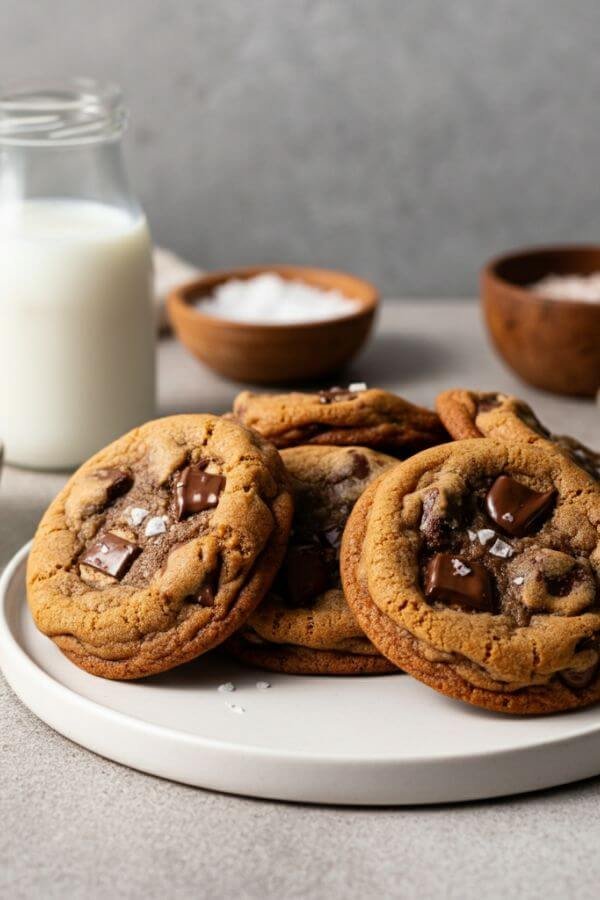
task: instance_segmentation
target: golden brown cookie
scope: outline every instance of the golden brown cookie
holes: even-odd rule
[[[38,528],[29,559],[27,577],[29,605],[36,624],[76,664],[94,674],[113,679],[132,679],[164,671],[194,658],[221,643],[243,624],[271,585],[285,551],[292,518],[292,501],[283,464],[277,451],[254,432],[213,415],[182,415],[150,422],[114,442],[83,465],[49,507]]]
[[[339,575],[339,548],[345,523],[355,502],[367,485],[397,460],[363,447],[300,446],[282,450],[282,457],[290,475],[295,504],[292,534],[284,562],[271,592],[227,646],[236,657],[271,670],[299,674],[366,674],[396,671],[396,667],[382,657],[360,629],[344,598]]]
[[[346,446],[359,445],[377,449],[404,457],[426,447],[438,444],[449,439],[436,413],[414,405],[400,397],[379,389],[367,389],[362,385],[351,385],[349,389],[334,388],[313,393],[291,393],[279,395],[255,394],[246,391],[239,394],[234,403],[234,416],[244,424],[253,428],[280,448],[310,444]]]
[[[341,566],[345,595],[364,631],[382,653],[413,676],[446,695],[492,710],[513,713],[547,713],[588,705],[600,699],[600,605],[598,578],[600,571],[600,487],[561,454],[547,452],[544,446],[479,439],[461,441],[425,451],[387,472],[362,495],[349,518],[342,543]]]
[[[580,466],[596,480],[600,480],[600,453],[589,448],[570,436],[552,434],[546,427],[541,424],[530,407],[517,397],[495,392],[482,392],[454,389],[440,394],[436,401],[436,408],[447,430],[455,440],[478,437],[489,437],[504,440],[521,440],[530,443],[546,440]]]

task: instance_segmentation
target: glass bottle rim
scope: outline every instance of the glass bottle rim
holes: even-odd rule
[[[66,79],[42,81],[31,81],[5,85],[0,84],[0,145],[52,147],[59,146],[73,146],[119,140],[127,122],[127,115],[120,87],[114,83],[97,81],[86,77],[74,77]]]

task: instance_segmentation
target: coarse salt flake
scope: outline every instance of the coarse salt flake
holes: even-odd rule
[[[139,507],[133,507],[129,509],[129,517],[131,524],[135,526],[139,526],[149,514],[149,510]]]
[[[512,547],[506,542],[498,538],[489,550],[491,554],[500,558],[507,558],[513,555],[514,551]]]
[[[271,686],[270,682],[265,681],[258,681],[256,684],[256,688],[259,690],[265,690],[269,689]]]
[[[483,546],[495,537],[496,537],[496,533],[490,529],[481,529],[477,531],[477,536],[481,545]]]
[[[502,519],[510,523],[514,521],[514,516],[509,512],[507,512],[502,515]]]
[[[220,684],[217,689],[220,692],[224,693],[235,692],[235,685],[231,682]]]
[[[165,516],[157,516],[149,519],[146,525],[144,534],[148,537],[156,536],[166,532],[168,518]]]
[[[242,714],[246,712],[245,708],[237,704],[231,703],[227,704],[228,708],[233,712],[237,713],[238,714]]]
[[[346,316],[355,312],[360,308],[360,303],[335,290],[323,290],[307,283],[286,279],[273,272],[267,272],[248,279],[231,279],[216,287],[212,295],[198,300],[196,305],[204,313],[225,320],[267,325],[289,324],[327,320]]]
[[[349,384],[348,389],[351,392],[359,392],[367,390],[367,384],[364,382],[355,382]]]
[[[513,583],[518,586],[519,586],[523,585],[524,581],[524,577],[522,576],[518,576],[513,579]]]
[[[470,574],[472,570],[459,559],[454,557],[451,562],[454,573],[460,576],[466,576]]]
[[[472,542],[476,540],[477,536],[476,532],[470,529],[468,529],[467,533],[470,541]]]

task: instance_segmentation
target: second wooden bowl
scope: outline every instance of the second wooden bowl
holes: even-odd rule
[[[564,275],[585,275],[600,271],[600,246],[566,246],[526,250],[506,255],[492,261],[484,268],[482,276],[482,300],[487,324],[493,341],[500,354],[515,372],[532,385],[561,394],[592,396],[600,389],[600,303],[545,298],[527,288],[549,274]]]
[[[222,375],[236,381],[264,384],[312,380],[335,372],[354,357],[366,340],[372,327],[379,298],[374,285],[349,274],[330,270],[291,266],[263,266],[210,273],[173,291],[168,299],[167,308],[172,326],[179,339],[197,358]],[[231,279],[246,279],[266,272],[273,272],[286,279],[304,282],[324,290],[336,290],[359,304],[357,309],[351,309],[348,316],[310,323],[263,325],[224,320],[205,314],[199,299],[212,293],[217,285]]]

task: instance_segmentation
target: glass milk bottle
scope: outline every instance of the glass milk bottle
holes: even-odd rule
[[[151,284],[151,242],[144,214],[129,188],[121,155],[121,140],[126,118],[119,89],[82,78],[54,85],[27,85],[0,93],[0,433],[9,463],[44,469],[73,468],[119,435],[154,416],[155,386],[155,334]]]

